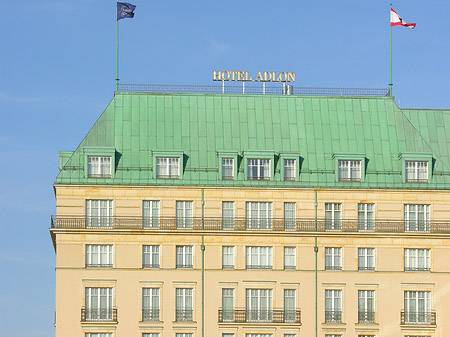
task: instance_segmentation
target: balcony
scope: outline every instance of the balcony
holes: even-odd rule
[[[358,323],[361,324],[373,324],[375,321],[375,312],[371,311],[359,311],[358,314]]]
[[[246,267],[246,269],[251,270],[270,270],[272,269],[272,265],[262,265],[264,264],[251,265],[247,264]]]
[[[342,311],[332,310],[334,311],[325,311],[325,323],[342,323]]]
[[[432,311],[428,312],[412,312],[402,311],[401,314],[401,325],[431,325],[435,326],[436,324],[436,312]]]
[[[283,323],[290,324],[301,325],[301,310],[285,310],[281,309],[267,310],[251,310],[243,309],[225,310],[219,309],[218,314],[218,323],[260,323],[264,324],[268,323],[285,324]]]
[[[124,216],[98,217],[68,216],[51,216],[51,228],[72,229],[109,230],[113,229],[144,230],[152,231],[161,230],[206,231],[254,231],[277,232],[317,232],[374,233],[417,233],[450,234],[450,221],[427,221],[426,223],[412,224],[403,220],[377,220],[370,223],[370,229],[358,223],[358,219],[344,219],[333,223],[328,220],[322,219],[315,220],[310,218],[301,218],[285,220],[281,218],[264,219],[264,225],[259,219],[259,225],[256,224],[256,220],[236,217],[232,219],[228,218],[224,221],[221,217],[190,218],[162,217],[153,220],[150,227],[147,220],[141,216],[132,217]]]
[[[192,322],[193,320],[193,310],[191,309],[176,309],[176,322]]]
[[[115,308],[87,308],[83,307],[81,310],[81,322],[108,322],[117,323],[117,309]]]
[[[154,322],[159,321],[159,316],[160,310],[158,309],[143,309],[142,312],[142,321],[145,322]]]

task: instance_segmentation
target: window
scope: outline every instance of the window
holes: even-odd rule
[[[222,337],[234,337],[234,334],[232,333],[222,333]]]
[[[428,181],[428,162],[426,161],[405,161],[405,178],[406,182],[421,183],[427,183]]]
[[[296,248],[294,247],[284,247],[284,269],[287,270],[295,270],[296,268]]]
[[[86,227],[113,227],[113,200],[86,200]]]
[[[295,181],[296,179],[296,160],[294,159],[284,159],[284,180],[287,181]]]
[[[341,323],[342,319],[342,290],[325,290],[325,323]]]
[[[160,266],[160,256],[159,249],[160,251],[160,246],[156,245],[144,245],[143,248],[143,268],[159,268]]]
[[[284,229],[287,231],[295,231],[296,229],[296,203],[289,202],[285,202],[284,205]]]
[[[224,230],[233,230],[234,228],[234,202],[225,201],[223,202],[222,203],[222,226]]]
[[[330,230],[328,231],[336,230],[340,230],[342,229],[341,218],[341,204],[339,203],[325,203],[325,230]]]
[[[342,337],[342,335],[338,334],[340,335],[336,334],[326,334],[325,337]]]
[[[283,337],[297,337],[297,335],[295,334],[284,334]]]
[[[404,306],[405,310],[404,315],[404,324],[431,324],[431,291],[404,291]]]
[[[86,249],[85,264],[86,268],[109,268],[113,267],[113,245],[86,245]]]
[[[176,321],[193,321],[193,289],[189,288],[176,288]]]
[[[234,321],[234,289],[222,289],[222,317],[223,321]]]
[[[338,160],[338,180],[341,181],[361,181],[361,161],[359,160]]]
[[[160,333],[144,333],[143,332],[142,337],[160,337]]]
[[[193,337],[193,334],[191,333],[176,333],[175,337]]]
[[[376,292],[372,290],[358,290],[358,323],[362,323],[366,324],[375,322],[375,302],[374,297]]]
[[[425,205],[406,204],[404,207],[404,223],[406,232],[429,232],[430,228],[430,222],[429,205]]]
[[[294,289],[285,289],[284,292],[284,321],[287,322],[295,322],[296,320],[296,290]]]
[[[325,250],[325,270],[342,270],[342,256],[341,254],[342,248],[330,247],[326,247]]]
[[[222,249],[222,268],[225,269],[234,269],[234,247],[232,246],[223,246]]]
[[[430,259],[430,255],[431,249],[413,249],[407,248],[409,249],[404,249],[404,271],[430,271],[430,266],[431,264]]]
[[[255,321],[253,322],[262,321],[272,321],[272,290],[268,289],[246,289],[246,316],[247,321]]]
[[[375,335],[358,335],[358,337],[375,337]]]
[[[191,201],[176,201],[176,224],[177,228],[181,229],[185,228],[189,228],[189,229],[193,228],[193,202]]]
[[[248,180],[270,180],[271,175],[270,172],[270,159],[248,159]]]
[[[234,178],[234,159],[232,158],[222,158],[222,180],[233,180]]]
[[[149,200],[144,200],[143,203],[143,227],[146,228],[159,228],[160,222],[160,211],[159,209],[160,205],[159,201]]]
[[[88,178],[111,178],[111,157],[92,156],[88,156]]]
[[[160,157],[156,158],[156,178],[161,179],[179,179],[180,177],[180,169],[179,164],[180,158],[163,158]]]
[[[361,231],[372,231],[375,229],[374,214],[374,204],[359,203],[358,206],[358,230]]]
[[[373,248],[358,248],[358,270],[375,270],[375,260],[374,262],[375,256],[375,249]]]
[[[272,203],[268,202],[246,202],[246,228],[253,230],[263,230],[272,228]]]
[[[246,269],[272,269],[272,247],[246,247]]]
[[[90,288],[85,288],[85,302],[84,315],[82,312],[82,321],[115,321],[116,319],[113,314],[113,307],[112,303],[113,289],[111,288],[92,288],[88,287]]]
[[[250,333],[245,335],[247,337],[273,337],[273,335],[271,334],[262,334],[256,333],[258,334],[253,333]]]
[[[160,289],[158,288],[143,288],[142,291],[142,321],[159,321],[159,317],[160,307],[159,303]]]
[[[112,333],[85,333],[85,337],[112,337]]]
[[[193,247],[191,246],[176,246],[176,268],[193,268]]]

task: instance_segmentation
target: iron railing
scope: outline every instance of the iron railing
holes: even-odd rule
[[[191,309],[176,309],[176,320],[177,322],[184,321],[189,322],[193,321],[193,310]]]
[[[160,268],[160,264],[158,263],[143,263],[142,268],[147,269],[155,269]]]
[[[375,312],[371,311],[359,311],[358,314],[358,323],[363,324],[371,324],[375,322]]]
[[[236,309],[232,310],[228,310],[218,309],[218,322],[223,323],[223,322],[242,323],[284,323],[297,324],[301,325],[301,310],[288,310],[280,309],[266,310]]]
[[[332,311],[325,311],[325,322],[328,323],[341,323],[342,321],[342,311],[334,310]]]
[[[290,86],[290,90],[286,91],[281,84],[280,86],[258,85],[245,83],[244,85],[223,85],[222,83],[219,85],[168,85],[146,84],[119,84],[119,91],[124,92],[141,92],[164,93],[195,93],[218,94],[246,94],[269,95],[285,95],[288,91],[293,95],[330,96],[389,96],[390,91],[386,88],[339,88]]]
[[[432,311],[428,312],[417,312],[401,311],[401,324],[404,325],[436,325],[436,312]]]
[[[142,321],[159,321],[159,316],[160,310],[158,309],[142,309]]]
[[[82,309],[81,307],[81,321],[84,322],[110,322],[117,323],[117,309],[115,308],[87,308],[83,307]]]
[[[427,271],[427,272],[431,271],[431,268],[429,267],[406,267],[405,266],[404,271]]]
[[[113,264],[112,263],[96,264],[86,263],[85,267],[88,268],[99,268],[99,269],[103,268],[107,269],[108,268],[112,268],[113,266]]]
[[[315,220],[299,218],[286,220],[282,219],[261,219],[257,221],[244,218],[223,219],[219,217],[191,218],[161,217],[157,220],[152,220],[152,226],[148,226],[144,217],[114,216],[106,217],[65,216],[51,216],[51,228],[74,229],[96,229],[173,230],[202,231],[200,230],[229,231],[275,231],[298,232],[347,232],[376,233],[419,233],[450,234],[450,221],[429,221],[413,225],[402,220],[378,220],[371,222],[372,229],[367,229],[357,220],[350,219],[332,223],[327,220],[317,219],[317,231]]]
[[[272,265],[258,264],[255,265],[251,264],[247,264],[246,267],[246,269],[261,270],[259,269],[268,270],[272,269]]]

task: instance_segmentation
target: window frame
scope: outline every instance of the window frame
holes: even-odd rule
[[[374,271],[375,269],[375,248],[373,247],[358,247],[358,271]],[[370,261],[371,257],[373,261],[373,266],[370,266]],[[369,251],[374,253],[372,255],[369,254]],[[364,260],[364,263],[359,263]]]
[[[424,271],[428,272],[431,271],[431,248],[404,248],[404,271]],[[419,254],[422,250],[424,253],[423,259],[424,265],[422,268],[419,264],[421,258]],[[415,256],[410,256],[414,253]]]
[[[113,268],[114,254],[113,244],[85,244],[85,268]],[[103,253],[106,254],[106,258],[107,262],[105,263],[101,263],[102,259],[102,254],[101,249],[102,247],[107,248],[107,251]],[[93,254],[97,254],[97,263],[92,263]],[[99,248],[97,252],[92,252],[92,249],[95,247]]]
[[[194,257],[194,246],[192,245],[177,245],[176,248],[176,262],[175,260],[176,269],[193,269]],[[182,264],[179,264],[179,257],[182,261]],[[190,252],[186,250],[190,247]]]
[[[366,158],[365,153],[335,153],[331,156],[335,163],[335,182],[348,184],[351,183],[361,183],[365,181],[365,170]],[[350,162],[355,161],[360,161],[360,177],[355,179],[341,179],[339,172],[340,172],[339,163],[341,161],[346,161]],[[349,165],[349,170],[351,169]]]
[[[296,247],[294,246],[285,246],[283,252],[284,250],[284,256],[283,254],[284,260],[284,270],[296,270]],[[293,250],[293,254],[291,254],[287,255],[287,250]],[[292,259],[293,264],[288,264],[288,259]]]
[[[192,229],[194,224],[194,206],[193,201],[187,200],[176,200],[175,211],[176,209],[176,228],[179,229]],[[190,211],[192,215],[191,216],[187,215],[186,214]],[[179,212],[183,213],[181,214],[183,215],[179,216]]]
[[[431,183],[433,174],[432,169],[433,171],[433,154],[426,152],[401,152],[398,156],[401,164],[402,176],[402,182],[408,184],[418,184],[422,183],[423,184],[427,184]],[[407,176],[407,171],[406,162],[427,162],[427,182],[421,181],[408,181]]]
[[[104,321],[109,322],[113,321],[114,317],[114,288],[110,287],[85,287],[85,297],[84,301],[85,315],[85,322],[100,322]],[[102,298],[106,297],[106,305],[103,305]],[[106,294],[101,294],[102,290],[106,290]],[[97,294],[93,294],[93,291],[97,291]]]
[[[283,212],[284,230],[287,231],[296,231],[296,203],[294,202],[284,202],[283,205]],[[288,207],[286,206],[292,207],[293,205],[293,209],[288,209]],[[294,214],[289,214],[292,213]]]
[[[180,158],[178,157],[163,157],[157,156],[156,159],[156,179],[176,180],[180,179]],[[166,170],[165,174],[161,174],[162,169]],[[172,174],[173,169],[177,173],[173,174]]]
[[[422,325],[432,324],[431,323],[432,304],[431,291],[424,291],[408,290],[404,290],[404,320],[405,324]],[[419,311],[421,305],[420,305],[419,301],[423,300],[424,311]],[[416,301],[415,302],[414,308],[411,308],[412,301]],[[421,299],[420,295],[424,295]],[[415,297],[410,295],[415,294]]]
[[[325,289],[325,323],[342,323],[343,293],[342,289]],[[327,301],[331,304],[330,306],[331,310],[327,310]]]
[[[114,201],[110,199],[86,199],[85,204],[86,228],[114,228]],[[106,215],[102,215],[102,209],[106,209],[108,214]],[[92,210],[96,210],[99,215],[92,215]],[[95,201],[98,205],[94,207],[92,205]],[[102,206],[102,202],[106,202],[108,204]]]
[[[325,270],[329,270],[340,271],[343,269],[342,262],[343,261],[342,254],[343,250],[342,247],[325,247]],[[329,263],[331,260],[331,264]]]
[[[235,206],[235,202],[233,201],[222,201],[222,229],[225,230],[234,230],[235,228],[235,216],[234,212]],[[233,207],[227,208],[227,207],[231,205]]]
[[[161,289],[157,287],[142,287],[142,322],[160,322],[161,295],[160,297]],[[156,309],[154,306],[155,299],[156,297],[157,301]],[[149,294],[145,294],[145,292],[149,292]],[[152,293],[155,291],[157,294]],[[150,305],[146,305],[147,302]],[[148,300],[145,299],[148,298]]]
[[[183,179],[184,171],[184,152],[176,150],[170,151],[172,150],[153,150],[151,153],[152,175],[151,177],[156,180],[165,181],[177,181]],[[165,178],[157,175],[157,158],[168,158],[166,159],[174,158],[178,158],[178,177],[169,177]],[[168,167],[169,170],[169,166]]]
[[[271,322],[273,317],[273,289],[261,288],[245,288],[246,300],[246,318],[247,322]]]
[[[142,224],[144,229],[156,229],[160,227],[160,200],[142,200]],[[157,214],[154,214],[156,210]],[[148,215],[145,214],[148,213]]]
[[[253,184],[263,184],[263,182],[267,182],[272,181],[275,172],[274,168],[275,158],[275,151],[244,151],[242,155],[243,159],[241,165],[244,165],[244,180],[251,182]],[[269,176],[259,177],[260,171],[258,171],[258,177],[252,177],[254,176],[249,177],[249,160],[269,160],[269,166],[268,170]],[[257,167],[261,168],[261,164]]]
[[[194,288],[175,288],[175,322],[192,322],[194,319],[193,315],[194,301]],[[181,298],[182,305],[180,308],[178,305],[178,299]],[[190,297],[190,307],[188,304]],[[189,290],[191,294],[187,294]]]
[[[261,269],[265,270],[269,270],[273,268],[273,247],[269,246],[246,246],[246,269],[251,270],[257,270]],[[256,255],[256,264],[252,264],[252,257]],[[262,250],[263,248],[268,250],[266,252]],[[265,260],[268,264],[263,264]]]
[[[336,202],[326,202],[324,207],[325,211],[325,231],[341,231],[342,229],[342,203]],[[331,213],[331,218],[327,219],[327,211],[330,215]],[[331,206],[331,209],[327,209],[328,206]],[[338,217],[336,216],[339,215]]]
[[[110,156],[100,156],[88,155],[87,158],[88,163],[87,164],[87,170],[88,178],[111,178],[112,166],[112,157]],[[96,167],[98,172],[92,173],[91,172],[91,167],[94,165],[94,167]],[[104,167],[109,167],[108,173],[102,173]],[[95,159],[99,162],[95,164],[91,164],[91,160],[92,160]],[[103,161],[106,159],[110,160],[109,161],[109,165],[106,165]]]
[[[375,305],[376,305],[375,300],[375,290],[358,290],[358,324],[371,324],[375,323],[375,314],[376,310]]]
[[[407,232],[426,233],[430,232],[431,223],[430,214],[430,204],[404,204],[404,231]],[[415,214],[415,219],[411,219],[411,214]],[[424,213],[423,214],[423,220],[420,219],[420,214]],[[423,212],[420,210],[421,206],[425,207],[424,208]],[[415,210],[411,210],[412,206],[416,208]],[[413,227],[410,226],[413,225]]]
[[[375,230],[375,203],[358,203],[358,231],[363,232],[371,232]],[[363,217],[363,221],[360,221],[361,216]],[[370,215],[372,215],[372,219],[369,219]],[[371,208],[373,209],[368,209]]]
[[[246,217],[245,222],[246,226],[246,230],[271,230],[272,228],[273,211],[272,210],[273,203],[271,202],[247,201],[245,204]],[[255,220],[252,215],[255,211],[257,214]],[[260,216],[264,214],[266,216]]]
[[[222,246],[222,269],[227,270],[233,270],[235,267],[235,246]],[[226,260],[231,260],[232,264],[225,264]],[[228,249],[231,249],[231,255],[228,251],[228,253],[224,252]]]
[[[84,178],[91,180],[92,179],[112,179],[115,177],[116,159],[116,151],[114,147],[85,147],[82,151],[83,158]],[[90,177],[89,175],[88,166],[89,168],[88,159],[90,157],[110,157],[110,175],[108,176]]]
[[[142,268],[145,269],[156,269],[160,268],[161,250],[161,246],[159,245],[143,245],[142,248]],[[146,263],[146,256],[148,256],[148,261],[152,262],[153,260],[153,256],[156,255],[157,253],[157,264],[151,263]],[[157,252],[153,252],[153,248],[157,248]],[[150,250],[149,252],[144,251],[147,249],[151,249]]]

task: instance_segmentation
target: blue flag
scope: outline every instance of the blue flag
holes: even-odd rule
[[[132,18],[134,17],[134,13],[133,11],[135,10],[136,6],[129,3],[121,2],[117,2],[117,21],[121,19],[128,18]]]

